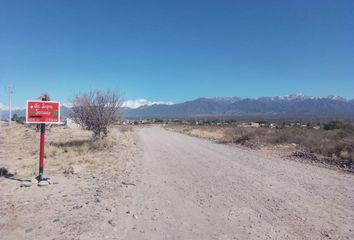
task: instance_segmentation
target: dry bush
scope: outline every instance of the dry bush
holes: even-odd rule
[[[299,153],[304,156],[314,156],[318,155],[318,161],[320,161],[346,168],[353,168],[354,164],[354,130],[347,125],[343,128],[332,130],[317,130],[309,128],[305,128],[295,127],[279,129],[261,128],[252,128],[232,126],[202,126],[179,125],[175,126],[168,126],[167,129],[198,137],[210,139],[223,143],[231,143],[238,144],[253,148],[261,146],[269,146],[284,144],[297,144]]]
[[[332,130],[328,131],[311,129],[297,128],[272,129],[252,128],[245,128],[236,127],[232,128],[225,128],[225,137],[223,142],[240,144],[248,146],[254,146],[272,144],[290,144],[294,143],[298,145],[307,152],[320,154],[327,157],[334,158],[338,158],[352,160],[354,159],[354,135],[351,131],[337,130]]]
[[[225,137],[224,142],[235,143],[243,143],[248,140],[249,140],[248,132],[246,129],[242,128],[234,127],[236,128],[231,128],[225,129],[224,134]]]
[[[232,128],[227,128],[224,130],[224,134],[225,138],[224,138],[223,142],[228,143],[234,143],[248,146],[253,147],[263,144],[269,141],[269,134],[271,130],[271,129],[252,128],[234,127]]]
[[[352,161],[354,161],[354,137],[347,137],[337,142],[335,154],[341,158],[342,159],[349,159]]]
[[[308,129],[292,128],[287,129],[283,129],[275,130],[272,137],[272,143],[295,143],[301,146],[306,150],[313,153],[317,153],[329,157],[336,157],[347,156],[352,159],[354,152],[354,137],[351,133],[345,132],[341,130],[334,130],[328,131]]]
[[[72,113],[71,116],[76,123],[81,125],[84,129],[88,130],[93,131],[94,138],[102,138],[106,137],[108,133],[108,129],[119,117],[119,110],[123,102],[120,94],[114,92],[108,91],[104,92],[96,90],[97,91],[91,91],[87,93],[80,94],[75,97],[73,101]]]

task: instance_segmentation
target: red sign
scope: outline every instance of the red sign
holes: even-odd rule
[[[26,122],[29,123],[60,123],[60,102],[46,101],[27,101],[26,112]]]

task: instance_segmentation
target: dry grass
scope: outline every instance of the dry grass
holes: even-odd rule
[[[225,129],[211,126],[200,126],[180,125],[169,125],[165,127],[166,129],[178,132],[189,135],[216,141],[222,141],[220,140],[224,138],[224,130]]]
[[[109,163],[118,168],[123,168],[118,164],[112,164],[111,161],[120,161],[119,157],[122,153],[127,154],[128,148],[132,143],[126,143],[132,141],[133,130],[130,128],[120,127],[116,126],[110,130],[110,134],[105,138],[101,140],[93,140],[91,132],[80,129],[68,129],[62,126],[53,126],[47,128],[46,133],[45,160],[45,174],[51,175],[61,173],[63,173],[65,169],[71,165],[79,165],[84,168],[92,171]],[[5,126],[1,126],[0,139],[0,166],[7,169],[16,175],[25,177],[38,175],[39,137],[40,134],[36,131],[35,127],[17,124],[13,124],[11,127]]]
[[[112,147],[117,143],[117,139],[111,135],[109,135],[103,139],[94,139],[90,138],[77,140],[77,139],[66,141],[54,142],[50,142],[46,148],[46,157],[52,157],[60,155],[68,156],[73,157],[82,155],[91,151],[99,151],[107,149]]]
[[[243,145],[248,147],[257,148],[264,146],[274,146],[288,144],[296,145],[299,150],[302,151],[319,155],[319,158],[330,158],[332,163],[345,167],[352,166],[354,162],[354,132],[347,129],[338,129],[329,131],[295,127],[293,128],[276,129],[260,128],[246,128],[234,126],[201,126],[179,125],[165,127],[168,129],[193,136],[210,139],[220,143],[230,143]]]

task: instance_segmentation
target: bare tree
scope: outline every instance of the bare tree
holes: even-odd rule
[[[120,113],[119,111],[121,107],[123,102],[120,94],[115,92],[109,91],[104,92],[99,90],[96,90],[85,93],[76,95],[73,101],[72,113],[71,115],[74,121],[79,124],[85,129],[89,130],[93,132],[95,138],[99,138],[107,136],[109,126],[116,121],[119,117]]]

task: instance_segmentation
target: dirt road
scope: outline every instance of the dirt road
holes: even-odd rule
[[[258,152],[239,149],[235,147],[218,144],[153,127],[138,130],[138,145],[142,148],[141,155],[135,164],[138,178],[137,185],[133,190],[132,217],[127,226],[126,239],[283,239],[354,239],[354,176],[297,162],[265,156]]]
[[[13,177],[0,177],[0,239],[15,240],[19,239],[68,240],[115,239],[120,240],[167,239],[196,240],[263,239],[354,239],[354,175],[341,173],[336,171],[266,155],[260,151],[242,149],[167,131],[158,127],[124,130],[112,129],[113,147],[101,151],[93,150],[86,150],[84,141],[78,141],[87,135],[85,131],[56,128],[48,133],[46,172],[59,183],[44,187],[37,187],[35,183],[30,187],[21,187],[22,181],[35,176],[38,164],[37,152],[31,154],[31,149],[37,148],[38,136],[35,131],[21,125],[17,125],[0,132],[0,166],[6,167],[11,173],[15,173]],[[64,168],[69,164],[79,165],[82,169],[78,174],[64,174]],[[61,145],[65,143],[64,147],[53,148],[53,144]],[[61,154],[54,154],[57,150]]]

